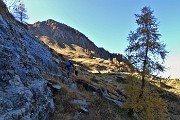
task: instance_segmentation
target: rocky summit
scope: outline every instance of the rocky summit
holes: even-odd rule
[[[25,120],[34,119],[32,120],[39,119],[47,119],[50,113],[54,112],[54,102],[52,97],[52,93],[49,87],[47,87],[47,81],[43,78],[42,74],[47,72],[49,73],[61,75],[62,74],[58,71],[56,63],[52,60],[52,56],[49,50],[44,43],[40,41],[36,38],[22,26],[18,23],[8,11],[5,4],[0,0],[0,120],[10,120],[14,119],[18,120],[20,119]]]
[[[84,56],[87,57],[87,56],[100,58],[108,60],[107,59],[113,60],[111,59],[116,58],[119,62],[124,61],[125,61],[125,57],[121,54],[111,53],[104,49],[105,48],[100,48],[98,47],[82,33],[75,29],[66,25],[55,21],[51,19],[48,19],[50,20],[39,22],[38,22],[29,25],[29,29],[34,35],[47,44],[51,47],[55,47],[56,49],[60,48],[61,49],[68,49],[67,52],[72,53],[76,53],[72,55]],[[67,54],[65,53],[64,53],[60,52],[65,55]]]

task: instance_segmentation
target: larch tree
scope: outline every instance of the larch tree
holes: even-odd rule
[[[19,21],[22,23],[26,23],[26,21],[28,18],[27,11],[25,7],[25,4],[20,0],[4,0],[5,4],[7,5],[8,9],[13,16]]]
[[[28,18],[27,11],[25,7],[25,4],[21,2],[19,4],[18,3],[14,9],[14,12],[13,12],[16,19],[22,23],[26,23],[26,21]]]
[[[141,13],[142,14],[135,14],[136,22],[138,26],[138,28],[134,31],[130,31],[130,33],[127,40],[128,40],[129,44],[126,49],[125,52],[127,57],[136,70],[141,73],[141,77],[142,81],[141,88],[139,96],[141,97],[143,94],[143,93],[145,86],[145,77],[148,76],[158,76],[159,72],[163,72],[165,71],[165,67],[163,64],[167,54],[168,53],[166,49],[165,50],[166,45],[160,41],[159,37],[160,39],[161,34],[158,33],[159,22],[156,21],[158,20],[154,17],[153,12],[150,7],[145,6],[145,7],[142,8]]]

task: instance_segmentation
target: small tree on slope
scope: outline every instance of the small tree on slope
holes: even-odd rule
[[[14,8],[14,9],[13,13],[16,19],[22,23],[26,23],[26,21],[28,18],[27,11],[25,7],[25,4],[23,2],[19,2],[19,4],[17,4]]]
[[[3,0],[8,8],[8,9],[13,16],[19,21],[22,23],[26,23],[25,19],[26,21],[28,18],[27,11],[25,7],[25,4],[21,1],[23,0]]]
[[[159,24],[157,23],[157,19],[153,16],[153,12],[150,7],[145,7],[141,10],[141,14],[135,14],[136,20],[138,27],[135,32],[131,31],[128,37],[128,39],[129,45],[125,51],[126,55],[129,60],[137,70],[141,73],[142,81],[140,95],[139,94],[140,98],[143,94],[144,89],[145,85],[145,77],[146,75],[150,76],[160,73],[158,72],[162,72],[165,70],[165,66],[163,66],[163,63],[165,59],[167,53],[168,53],[166,49],[165,50],[166,45],[162,43],[159,39],[159,37],[162,35],[158,33],[158,28]]]

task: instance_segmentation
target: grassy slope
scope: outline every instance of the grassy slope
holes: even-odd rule
[[[54,94],[56,110],[52,117],[52,120],[65,119],[65,120],[72,119],[77,119],[78,115],[77,114],[79,110],[80,112],[80,106],[70,103],[71,100],[76,99],[80,99],[89,101],[91,103],[89,113],[83,113],[78,116],[82,119],[87,120],[97,119],[114,120],[131,120],[134,118],[131,118],[127,115],[126,111],[110,102],[107,101],[97,95],[94,95],[91,91],[87,91],[82,85],[79,85],[80,92],[74,91],[70,89],[65,85],[58,80],[52,78],[48,80],[54,81],[62,85],[62,90]],[[108,61],[97,58],[74,58],[72,59],[72,55],[67,54],[66,58],[65,56],[60,55],[54,51],[53,53],[55,58],[57,59],[62,58],[60,59],[66,60],[61,62],[60,61],[59,68],[66,77],[66,71],[63,69],[66,61],[68,57],[73,60],[74,64],[80,67],[80,74],[77,79],[74,75],[71,75],[71,79],[73,79],[76,83],[79,79],[99,88],[102,88],[107,89],[111,92],[112,97],[117,93],[115,92],[119,89],[123,93],[123,89],[126,84],[126,80],[124,79],[129,74],[127,73],[118,73],[110,71],[103,72],[106,70],[100,70],[99,70],[97,66],[105,66],[107,71],[109,69],[114,69],[116,65],[114,65]],[[162,94],[162,97],[168,101],[168,111],[169,109],[168,116],[172,119],[177,120],[180,116],[180,97],[179,99],[180,93],[180,81],[178,80],[171,80],[167,81],[163,81],[161,85],[157,82],[151,83],[158,92]],[[94,71],[99,71],[101,72],[90,73],[93,72]],[[149,82],[151,81],[146,81]]]

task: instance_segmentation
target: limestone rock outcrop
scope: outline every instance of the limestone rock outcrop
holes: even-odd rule
[[[48,47],[44,43],[40,41],[36,38],[28,31],[19,24],[9,13],[4,3],[0,0],[0,119],[5,120],[10,120],[14,119],[19,120],[28,120],[33,119],[33,120],[37,119],[42,120],[48,119],[50,113],[54,111],[54,103],[51,90],[47,85],[47,80],[43,79],[42,73],[47,72],[62,75],[58,71],[56,63],[53,61],[52,56]]]

